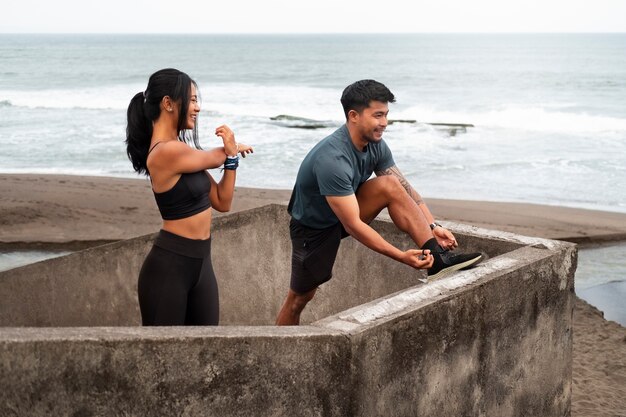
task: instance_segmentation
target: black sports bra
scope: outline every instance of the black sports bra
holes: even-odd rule
[[[155,199],[163,220],[175,220],[185,218],[201,212],[211,207],[209,196],[211,187],[211,183],[206,172],[203,170],[198,172],[182,174],[176,184],[169,190],[165,192],[159,193],[154,192]]]
[[[202,170],[194,173],[183,173],[173,187],[167,191],[161,193],[157,193],[153,191],[155,199],[163,220],[175,220],[189,217],[206,210],[211,207],[209,195],[211,188],[211,182],[206,171]]]

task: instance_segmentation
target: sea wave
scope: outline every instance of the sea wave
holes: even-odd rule
[[[338,92],[334,89],[300,86],[278,85],[269,86],[256,84],[238,83],[229,83],[225,84],[199,84],[202,97],[202,110],[232,116],[272,117],[282,114],[288,114],[303,118],[338,121],[343,120],[343,114],[339,103]],[[0,90],[0,100],[10,102],[13,106],[36,109],[103,109],[126,110],[131,98],[146,87],[135,83],[88,88],[48,89],[31,91],[27,90]]]
[[[604,132],[618,132],[621,136],[626,130],[626,118],[598,115],[581,112],[573,105],[557,107],[552,103],[538,103],[525,106],[498,104],[498,108],[477,111],[458,107],[452,110],[438,108],[421,105],[398,109],[393,104],[389,118],[415,120],[419,123],[458,123],[471,124],[478,128],[507,129],[552,133],[569,133],[577,135]],[[203,112],[234,117],[254,117],[269,118],[284,114],[301,118],[343,123],[344,117],[339,100],[339,92],[333,88],[286,85],[267,85],[240,83],[200,84]],[[5,106],[45,109],[97,109],[126,110],[130,99],[145,87],[139,84],[133,83],[99,87],[37,90],[0,90],[0,106]]]
[[[488,128],[497,128],[544,132],[564,133],[568,132],[578,134],[619,131],[626,132],[626,118],[620,118],[576,112],[555,111],[544,107],[529,107],[511,106],[496,110],[490,110],[481,112],[463,111],[441,111],[422,106],[415,106],[401,111],[397,118],[416,119],[423,122],[469,123],[477,127]]]
[[[133,95],[142,90],[139,85],[116,85],[90,88],[70,89],[18,90],[0,90],[0,103],[7,103],[14,107],[19,107],[37,109],[126,109]]]
[[[126,170],[121,169],[89,168],[88,167],[80,168],[55,167],[49,168],[35,167],[13,168],[2,167],[0,170],[0,174],[12,174],[10,175],[27,174],[54,175],[73,175],[83,177],[105,177],[128,178],[136,179],[144,177],[132,171],[132,167]]]

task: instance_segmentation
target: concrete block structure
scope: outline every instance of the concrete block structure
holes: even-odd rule
[[[570,415],[572,367],[572,320],[577,252],[573,244],[447,223],[465,251],[483,251],[489,258],[474,268],[425,285],[417,280],[426,275],[373,252],[349,237],[342,242],[332,281],[323,285],[296,327],[275,327],[273,322],[288,287],[290,272],[289,218],[284,205],[271,205],[214,219],[212,249],[214,266],[220,287],[221,326],[215,327],[141,327],[136,291],[138,271],[155,235],[149,235],[93,248],[0,273],[0,416],[56,415],[207,416],[564,416]],[[372,224],[388,241],[403,249],[414,246],[388,219],[381,218]]]

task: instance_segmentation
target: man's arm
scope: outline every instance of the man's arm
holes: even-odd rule
[[[423,260],[418,259],[424,252],[420,250],[411,249],[404,252],[389,243],[367,224],[360,219],[359,206],[355,194],[345,196],[325,196],[328,203],[341,222],[348,233],[360,242],[369,248],[393,259],[418,269],[431,267],[433,260],[432,255],[428,254]]]
[[[434,217],[419,193],[415,190],[397,167],[394,165],[386,169],[379,171],[375,171],[376,176],[391,175],[395,176],[406,191],[410,198],[414,200],[429,224],[436,224]],[[438,225],[433,230],[433,235],[441,246],[448,249],[455,249],[458,245],[456,239],[452,233],[446,229]]]

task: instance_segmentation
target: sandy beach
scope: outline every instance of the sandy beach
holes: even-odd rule
[[[54,175],[16,175],[0,174],[0,249],[79,248],[154,232],[159,229],[161,221],[147,179],[132,179]],[[531,204],[430,199],[424,196],[429,207],[438,219],[455,221],[482,227],[507,231],[532,236],[566,240],[586,245],[626,240],[626,214]],[[573,384],[572,416],[626,416],[626,329],[615,322],[605,320],[601,311],[577,298],[574,315]],[[238,211],[274,202],[286,202],[291,190],[256,189],[237,187],[232,211]]]

